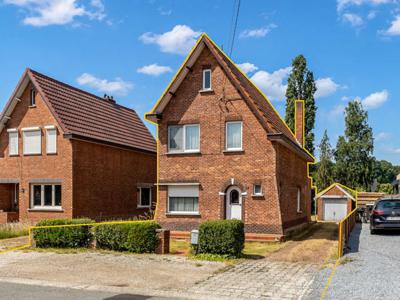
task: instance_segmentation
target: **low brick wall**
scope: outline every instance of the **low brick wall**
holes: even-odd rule
[[[168,254],[170,251],[170,230],[160,229],[158,230],[157,231],[157,235],[160,240],[160,242],[155,252],[157,254]]]
[[[18,213],[19,212],[6,212],[0,211],[0,224],[4,224],[13,222],[17,222],[19,220]]]

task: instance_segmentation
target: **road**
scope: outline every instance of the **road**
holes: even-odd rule
[[[78,299],[87,300],[97,300],[101,299],[106,300],[141,300],[150,299],[154,300],[169,299],[173,298],[164,298],[130,294],[119,294],[107,292],[82,290],[65,288],[47,287],[31,285],[19,284],[4,282],[0,282],[0,295],[1,299],[18,300],[31,300],[35,299],[46,300],[56,300],[60,299],[65,300],[74,300]]]
[[[335,274],[325,296],[325,300],[360,299],[366,300],[379,299],[392,300],[399,299],[400,291],[400,232],[382,233],[375,235],[371,235],[369,231],[369,224],[357,224],[350,237],[347,253],[342,260],[342,264],[338,266]],[[314,287],[314,292],[308,299],[317,299],[321,294],[323,287],[322,283],[326,283],[331,269],[325,269],[320,272],[320,276],[313,282],[319,286]]]

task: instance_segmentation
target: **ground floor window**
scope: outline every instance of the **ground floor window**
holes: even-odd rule
[[[150,207],[151,205],[151,188],[149,187],[138,187],[137,190],[138,207]]]
[[[198,203],[199,199],[199,186],[168,186],[168,213],[193,214],[197,214],[199,211]]]
[[[55,208],[61,208],[61,184],[32,184],[31,187],[31,207],[34,208],[48,207]]]

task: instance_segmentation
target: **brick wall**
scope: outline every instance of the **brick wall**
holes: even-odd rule
[[[62,131],[57,125],[55,119],[50,112],[38,93],[36,96],[36,107],[32,108],[29,107],[30,87],[28,87],[21,97],[22,101],[18,103],[12,115],[5,128],[0,135],[0,179],[16,179],[20,181],[19,188],[19,217],[21,221],[29,219],[34,222],[40,219],[47,218],[72,217],[72,148],[70,142],[62,137]],[[30,181],[33,179],[62,179],[62,212],[30,211]],[[23,150],[22,135],[21,128],[28,127],[35,127],[37,126],[42,128],[42,154],[34,156],[23,156]],[[57,146],[58,154],[46,155],[46,142],[44,126],[53,125],[58,127]],[[19,155],[14,157],[9,157],[7,128],[19,128]]]
[[[156,197],[156,189],[155,185],[156,179],[156,154],[146,154],[103,145],[74,140],[72,140],[74,162],[73,167],[74,181],[74,191],[73,216],[75,217],[110,218],[127,218],[144,214],[150,210],[146,208],[137,208],[137,187],[141,184],[148,184],[152,189],[153,208],[155,207]]]
[[[207,219],[225,219],[225,197],[218,194],[226,191],[227,183],[233,178],[247,195],[243,197],[243,217],[247,232],[282,234],[282,217],[286,228],[310,219],[310,190],[306,172],[306,162],[288,150],[274,146],[267,138],[267,134],[237,91],[226,77],[214,58],[206,48],[165,109],[159,125],[159,159],[160,165],[159,178],[161,182],[191,181],[200,183],[199,204],[200,216],[172,216],[167,214],[167,186],[159,186],[159,200],[156,218],[165,227],[172,230],[191,230]],[[201,154],[167,155],[168,124],[189,124],[200,123]],[[231,120],[243,120],[243,153],[224,153],[225,145],[225,122]],[[202,70],[204,66],[211,67],[213,92],[200,92],[202,81]],[[298,185],[302,187],[304,211],[299,215],[296,211],[296,191],[293,198],[293,190]],[[252,197],[253,183],[261,183],[264,193],[264,197]],[[278,193],[278,180],[276,167],[283,168],[279,181],[282,185],[281,192],[281,201],[284,211],[280,212]],[[225,101],[221,101],[225,87]],[[282,155],[282,159],[277,159],[277,155]],[[288,174],[287,169],[293,172]]]

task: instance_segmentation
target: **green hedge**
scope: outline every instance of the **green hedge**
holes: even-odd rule
[[[135,221],[137,222],[126,224],[109,224],[99,225],[95,227],[94,233],[96,241],[96,247],[99,248],[118,251],[127,251],[135,253],[150,253],[155,252],[159,242],[156,231],[158,229],[162,227],[154,221]]]
[[[46,228],[33,228],[33,237],[37,247],[44,248],[71,248],[88,247],[92,241],[93,237],[91,230],[91,226],[79,226],[75,227]],[[44,220],[37,223],[36,226],[53,226],[62,225],[85,224],[91,224],[95,222],[90,219],[52,219],[48,220]]]
[[[219,220],[215,221],[207,221],[201,224],[199,228],[199,242],[198,253],[204,253],[226,255],[233,257],[240,257],[244,246],[244,225],[242,221],[236,220]]]

